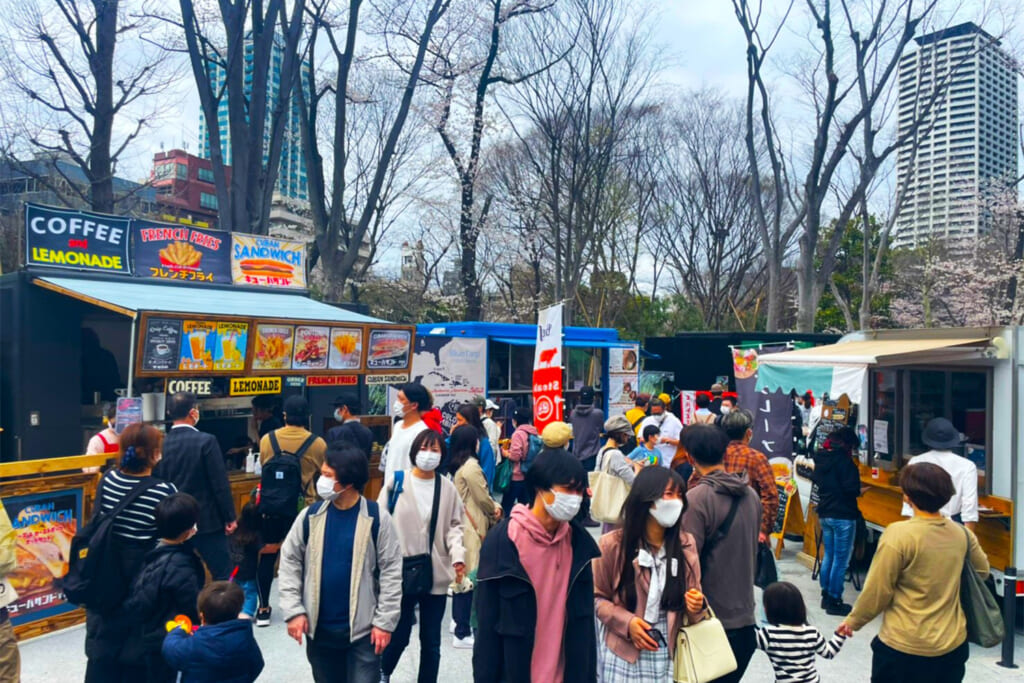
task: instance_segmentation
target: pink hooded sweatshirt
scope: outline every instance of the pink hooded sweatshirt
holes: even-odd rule
[[[520,504],[513,508],[508,528],[509,537],[516,547],[523,567],[534,589],[537,607],[537,619],[531,663],[531,681],[562,683],[565,666],[563,644],[566,619],[566,607],[572,559],[571,528],[568,523],[560,523],[554,534],[550,534],[527,506]]]

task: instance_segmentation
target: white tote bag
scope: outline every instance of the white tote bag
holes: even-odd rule
[[[705,683],[737,670],[737,663],[723,626],[708,605],[708,617],[696,623],[682,626],[678,633],[674,659],[674,682],[679,683]]]
[[[607,450],[601,454],[601,467],[599,471],[589,473],[589,482],[592,496],[590,512],[592,519],[609,524],[616,524],[620,522],[621,510],[630,488],[623,479],[607,471],[610,460]]]

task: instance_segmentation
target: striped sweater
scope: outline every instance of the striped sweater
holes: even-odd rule
[[[176,492],[176,487],[172,484],[154,479],[146,491],[139,496],[113,521],[113,533],[118,537],[139,541],[153,541],[157,536],[155,513],[156,507],[163,499]],[[129,475],[113,469],[105,475],[100,485],[99,497],[102,511],[110,513],[138,483],[142,478],[138,476]]]
[[[820,680],[815,663],[815,654],[831,660],[839,651],[846,638],[836,632],[828,642],[814,626],[769,625],[764,627],[756,627],[757,648],[766,652],[773,666],[777,683],[816,683]]]

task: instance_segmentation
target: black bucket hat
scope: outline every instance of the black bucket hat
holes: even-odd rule
[[[933,448],[946,450],[957,447],[963,443],[965,438],[948,419],[942,417],[938,417],[930,420],[926,425],[921,438],[924,444]]]

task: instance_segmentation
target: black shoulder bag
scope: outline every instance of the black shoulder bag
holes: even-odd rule
[[[436,528],[442,482],[436,475],[429,530],[428,548],[427,553],[403,558],[402,596],[417,597],[429,594],[433,587],[432,554]]]

